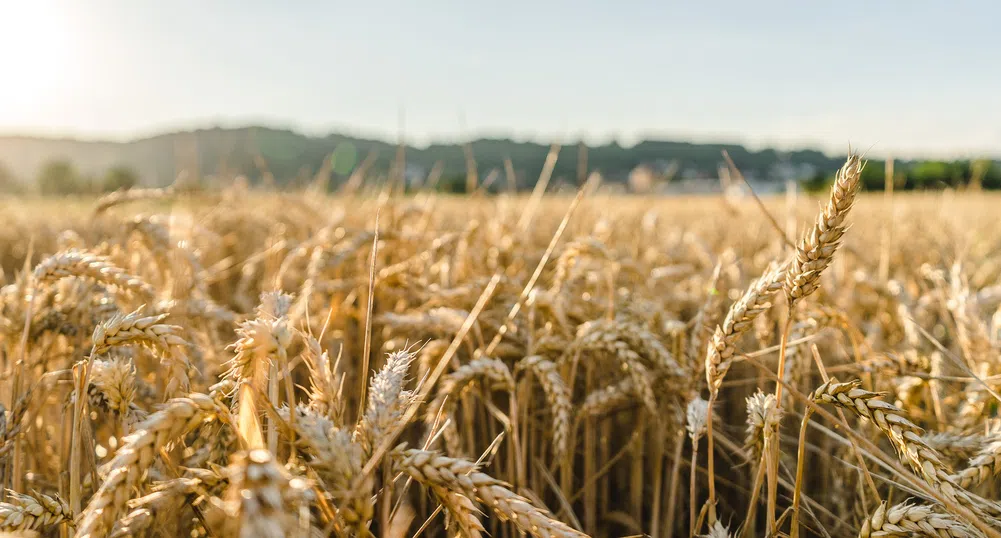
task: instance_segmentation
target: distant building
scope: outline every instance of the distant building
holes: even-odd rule
[[[814,176],[818,170],[814,165],[807,163],[796,163],[788,161],[774,164],[770,167],[768,176],[781,184],[788,180],[799,181]]]

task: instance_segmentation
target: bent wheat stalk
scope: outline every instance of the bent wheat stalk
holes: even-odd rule
[[[545,510],[535,506],[528,500],[512,492],[504,483],[477,470],[475,464],[467,460],[443,456],[435,452],[415,449],[405,449],[392,452],[395,467],[426,487],[437,487],[479,500],[489,507],[499,519],[511,522],[518,530],[539,538],[582,538],[587,536],[556,520]]]
[[[124,438],[124,444],[109,463],[107,477],[81,514],[78,529],[78,537],[101,537],[109,533],[145,472],[152,466],[160,449],[209,419],[228,420],[229,408],[221,401],[226,384],[219,384],[211,394],[194,393],[184,398],[175,398],[137,427],[136,432]]]

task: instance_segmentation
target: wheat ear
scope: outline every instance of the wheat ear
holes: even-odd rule
[[[729,529],[725,526],[719,521],[717,521],[710,525],[709,530],[707,534],[701,536],[700,538],[729,538],[730,534]]]
[[[23,531],[30,530],[41,531],[46,530],[65,521],[72,523],[73,518],[68,504],[56,495],[49,496],[35,492],[26,494],[8,490],[6,502],[0,502],[0,530],[9,531]]]
[[[174,185],[158,188],[134,188],[122,190],[118,190],[107,194],[98,199],[93,210],[93,215],[98,216],[114,206],[135,201],[146,200],[162,200],[174,196],[175,192]]]
[[[971,459],[967,468],[953,475],[952,479],[963,488],[968,489],[987,480],[993,476],[1001,473],[1001,438],[995,438],[983,446],[976,456]]]
[[[131,426],[147,417],[147,413],[135,404],[136,393],[135,366],[130,359],[117,358],[110,360],[95,360],[90,370],[88,391],[91,407],[105,410],[121,420],[126,434]]]
[[[285,510],[285,499],[288,495],[289,478],[281,467],[275,462],[272,454],[266,449],[255,449],[248,453],[238,454],[229,468],[231,482],[227,495],[227,511],[231,517],[229,522],[235,529],[234,535],[243,538],[283,538],[290,535],[294,529],[295,521],[293,514]]]
[[[415,355],[407,349],[389,354],[385,366],[371,379],[366,410],[361,420],[357,425],[354,435],[368,455],[374,447],[380,445],[384,438],[398,423],[405,409],[412,403],[414,396],[412,392],[404,389],[410,365]]]
[[[905,502],[890,507],[884,500],[864,521],[858,535],[859,538],[878,538],[896,536],[922,536],[930,538],[966,538],[978,535],[951,515],[936,512],[931,506],[909,504]]]
[[[51,282],[68,277],[79,277],[88,278],[103,284],[112,285],[135,294],[140,297],[146,299],[154,297],[155,293],[154,289],[140,278],[129,274],[112,262],[108,257],[96,255],[87,251],[71,249],[53,255],[40,262],[34,269],[34,280],[36,284],[41,284]]]
[[[229,347],[235,354],[224,377],[237,383],[238,391],[233,400],[233,406],[237,413],[237,428],[239,433],[251,448],[263,448],[265,443],[259,417],[258,394],[268,394],[275,391],[277,379],[270,375],[274,370],[272,362],[276,360],[280,363],[286,362],[288,348],[292,340],[292,334],[287,318],[280,316],[276,317],[271,314],[270,309],[286,306],[283,298],[281,305],[262,304],[257,310],[258,317],[241,323],[237,330],[238,340]]]
[[[938,452],[925,443],[921,436],[924,431],[908,419],[899,407],[878,399],[880,394],[860,388],[861,382],[857,380],[841,383],[834,377],[815,390],[811,397],[815,402],[833,404],[847,409],[862,418],[869,420],[886,435],[896,451],[900,459],[906,463],[930,485],[941,491],[944,496],[981,514],[986,505],[984,501],[975,498],[955,481],[951,471],[942,461]]]
[[[753,327],[754,320],[771,306],[771,299],[782,288],[780,269],[771,266],[760,278],[751,285],[740,299],[731,306],[722,325],[717,327],[707,348],[705,363],[706,377],[711,395],[715,396],[718,392],[723,380],[731,365],[739,338]]]
[[[449,534],[461,536],[463,538],[480,538],[485,529],[479,519],[479,511],[471,500],[461,493],[440,486],[430,486],[430,490],[443,507],[448,518],[447,525]]]
[[[451,418],[454,413],[456,403],[461,392],[472,383],[479,380],[499,389],[511,392],[514,388],[513,376],[506,364],[496,359],[481,357],[463,365],[442,378],[438,392],[429,407],[424,421],[431,426],[437,421],[439,415]],[[461,445],[453,419],[444,430],[446,445],[450,453],[459,453]]]
[[[153,465],[159,451],[172,441],[191,431],[206,420],[222,418],[226,420],[229,410],[221,401],[226,385],[221,383],[211,394],[194,393],[185,398],[176,398],[167,402],[164,408],[149,416],[147,420],[137,426],[136,432],[124,438],[123,445],[108,464],[109,471],[107,477],[81,514],[78,532],[79,537],[103,537],[110,531],[131,495],[133,488],[138,485],[143,475]]]
[[[637,398],[634,384],[632,378],[627,378],[613,384],[592,391],[585,397],[583,403],[577,408],[577,419],[602,415],[617,409],[636,402]]]
[[[168,314],[144,316],[141,308],[127,314],[117,314],[96,327],[92,337],[93,353],[101,354],[114,347],[129,344],[139,345],[151,349],[160,355],[161,361],[167,369],[165,394],[170,397],[181,391],[189,390],[190,384],[188,373],[191,365],[184,350],[188,343],[179,335],[183,331],[179,326],[162,323]]]
[[[797,252],[785,274],[785,288],[790,309],[800,300],[814,292],[820,285],[819,279],[822,272],[829,266],[847,228],[845,220],[855,201],[862,184],[860,180],[864,162],[857,154],[851,154],[836,176],[827,204],[818,215],[815,225],[804,235],[799,244]]]
[[[540,355],[526,357],[518,362],[516,370],[527,369],[535,375],[543,389],[550,407],[553,420],[553,445],[554,457],[558,462],[566,452],[570,430],[571,400],[570,391],[559,372],[555,364]]]
[[[459,492],[469,498],[476,498],[492,509],[499,519],[511,522],[518,530],[539,538],[551,538],[582,537],[586,535],[553,518],[549,512],[535,506],[528,500],[512,492],[504,483],[477,470],[475,464],[467,460],[447,457],[432,451],[407,449],[394,451],[394,464],[403,472],[426,487],[439,487],[450,491]]]
[[[746,399],[747,411],[747,425],[744,446],[750,453],[752,461],[760,461],[765,446],[771,443],[776,432],[777,424],[781,421],[782,411],[777,406],[774,394],[765,394],[760,390],[752,396]]]

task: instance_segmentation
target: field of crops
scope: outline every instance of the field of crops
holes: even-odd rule
[[[0,428],[0,529],[46,536],[378,537],[459,536],[797,536],[1001,536],[1001,430],[998,415],[1001,380],[1001,197],[982,193],[866,194],[857,191],[861,160],[849,158],[828,196],[770,197],[761,208],[751,197],[645,198],[606,195],[588,185],[577,196],[445,198],[431,193],[344,195],[238,189],[196,194],[160,189],[96,199],[7,199],[0,201],[0,400],[6,408]]]

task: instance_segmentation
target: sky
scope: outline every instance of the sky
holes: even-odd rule
[[[847,1],[830,2],[619,0],[533,1],[227,0],[0,0],[0,132],[122,140],[187,128],[263,124],[314,134],[339,132],[421,144],[487,135],[539,141],[633,142],[650,138],[743,143],[752,147],[810,147],[841,153],[850,145],[893,156],[1001,156],[1001,40],[996,39],[1001,2]]]

